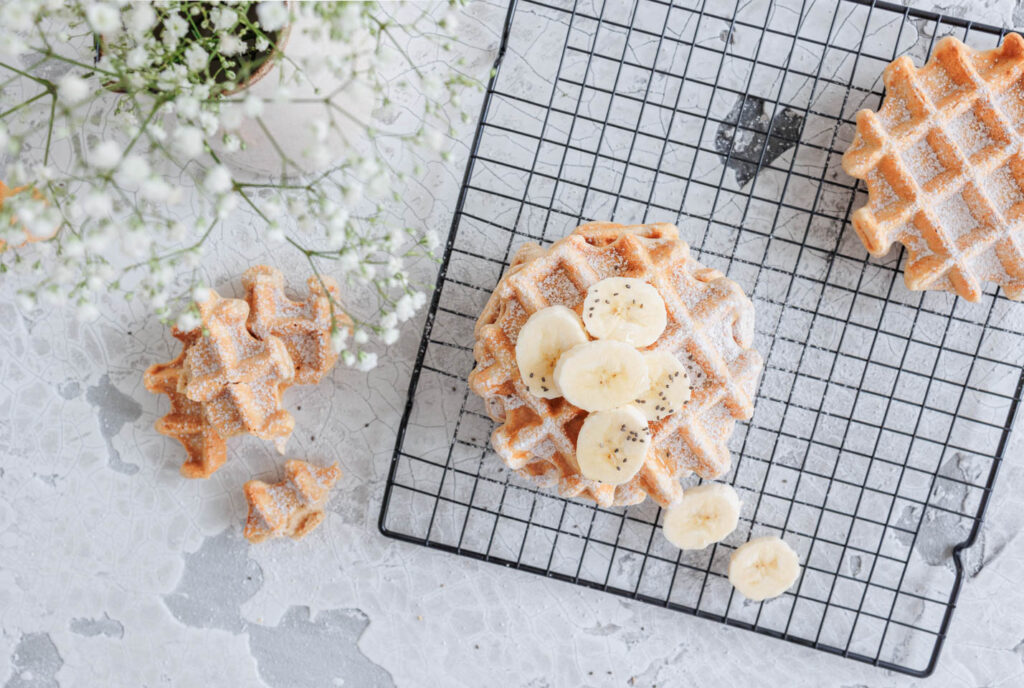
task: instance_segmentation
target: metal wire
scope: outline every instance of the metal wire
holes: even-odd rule
[[[794,0],[723,2],[513,0],[490,81],[412,379],[379,520],[383,534],[682,611],[920,677],[934,670],[965,573],[961,554],[975,542],[1024,387],[1024,316],[992,287],[976,305],[945,294],[908,292],[902,284],[901,255],[871,261],[845,221],[865,192],[838,167],[853,132],[853,112],[881,103],[883,66],[902,53],[922,64],[937,38],[951,33],[978,47],[992,47],[1003,37],[1000,29],[879,2]],[[699,259],[735,278],[754,300],[758,319],[756,346],[766,360],[753,419],[733,436],[734,468],[727,477],[744,498],[742,525],[732,537],[702,552],[679,552],[659,534],[660,512],[653,503],[611,510],[555,496],[508,471],[488,445],[492,423],[465,381],[473,365],[473,325],[514,251],[524,241],[552,242],[585,220],[610,218],[618,222],[675,221]],[[725,577],[730,552],[750,536],[779,533],[798,550],[805,570],[797,586],[777,600],[755,605],[735,594]]]

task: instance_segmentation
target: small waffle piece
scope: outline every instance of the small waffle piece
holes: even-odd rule
[[[249,542],[258,543],[272,537],[290,536],[294,539],[300,539],[317,527],[324,519],[323,509],[329,492],[342,473],[336,463],[326,468],[318,468],[300,460],[290,460],[285,463],[286,480],[272,485],[258,480],[248,481],[243,488],[249,505],[249,512],[244,533]]]
[[[188,478],[207,478],[226,461],[226,442],[214,429],[207,420],[200,403],[190,400],[178,390],[187,349],[200,337],[198,332],[183,333],[174,329],[173,334],[182,344],[182,349],[176,358],[169,362],[150,366],[144,374],[144,384],[150,392],[167,395],[171,404],[170,412],[156,422],[155,427],[159,433],[179,440],[187,452],[188,459],[181,467],[181,474]]]
[[[274,336],[258,340],[245,328],[250,306],[243,300],[222,298],[213,293],[200,307],[205,334],[186,350],[180,389],[191,400],[202,403],[207,420],[223,438],[249,432],[263,439],[275,440],[280,451],[293,430],[294,421],[291,415],[281,407],[281,393],[293,380],[294,366],[283,342]]]
[[[305,301],[293,301],[285,295],[285,278],[279,270],[261,265],[252,267],[244,273],[242,279],[250,309],[248,328],[259,340],[274,336],[282,340],[295,365],[294,384],[317,384],[334,365],[338,357],[331,345],[331,299],[338,302],[339,292],[337,283],[330,278],[309,277],[308,284],[309,293]],[[352,327],[352,321],[340,310],[335,312],[339,327]]]
[[[876,257],[887,253],[895,241],[907,247],[904,279],[909,290],[948,290],[974,302],[981,298],[984,281],[999,284],[1010,299],[1020,299],[1024,293],[1024,184],[1024,151],[1021,147],[1021,133],[1024,128],[1024,38],[1011,32],[997,49],[976,52],[951,36],[938,41],[931,58],[923,68],[917,70],[909,57],[902,56],[886,67],[883,75],[887,93],[879,111],[861,110],[856,115],[856,134],[842,161],[845,172],[867,183],[869,203],[853,213],[852,224],[869,252]]]
[[[476,325],[475,368],[469,378],[471,388],[483,398],[489,415],[500,424],[491,437],[494,448],[509,467],[548,486],[555,486],[564,497],[588,497],[603,506],[634,504],[649,496],[665,506],[681,498],[680,477],[692,472],[709,479],[722,475],[732,465],[727,443],[736,420],[752,416],[753,398],[763,359],[752,349],[754,306],[733,281],[694,260],[672,224],[625,226],[609,223],[589,223],[547,249],[525,243],[495,289]],[[683,410],[650,424],[653,443],[642,468],[632,480],[617,486],[585,479],[580,473],[575,457],[575,442],[586,413],[563,398],[543,399],[530,394],[520,375],[514,352],[518,333],[531,314],[547,306],[561,304],[580,313],[589,286],[612,275],[644,279],[657,289],[667,308],[669,325],[650,349],[669,351],[683,362],[692,386],[692,397]]]

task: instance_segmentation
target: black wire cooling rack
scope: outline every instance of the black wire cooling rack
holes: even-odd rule
[[[410,388],[380,516],[381,532],[393,537],[648,602],[910,674],[926,675],[934,669],[965,573],[961,555],[976,539],[1021,394],[1024,315],[991,287],[976,305],[945,294],[909,292],[902,283],[901,254],[870,260],[846,220],[866,195],[839,167],[840,157],[852,138],[854,111],[881,104],[883,66],[902,53],[923,64],[937,38],[952,33],[978,49],[996,46],[1000,29],[883,3],[796,0],[692,3],[513,0],[478,126]],[[753,418],[733,435],[734,468],[727,477],[744,499],[742,526],[724,542],[697,553],[676,551],[659,533],[659,510],[651,502],[624,509],[603,509],[540,490],[507,469],[488,446],[492,424],[465,381],[473,365],[473,324],[516,248],[525,241],[553,242],[587,219],[675,222],[700,260],[735,279],[756,302],[756,346],[766,360]],[[778,533],[798,551],[805,566],[800,582],[781,598],[757,605],[734,593],[725,576],[730,552],[752,535]]]

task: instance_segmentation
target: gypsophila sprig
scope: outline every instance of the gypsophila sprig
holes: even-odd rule
[[[425,227],[389,227],[383,218],[402,197],[396,190],[410,179],[398,172],[398,161],[416,160],[418,173],[434,160],[448,160],[452,117],[469,118],[461,106],[463,89],[480,85],[461,71],[461,63],[448,58],[461,4],[399,6],[369,2],[170,2],[0,0],[0,157],[0,272],[25,310],[43,303],[71,305],[85,321],[99,316],[100,297],[109,293],[145,300],[164,321],[188,328],[197,323],[196,300],[210,292],[202,280],[206,244],[238,213],[250,218],[255,241],[299,252],[315,275],[328,274],[372,296],[369,308],[353,309],[335,300],[331,308],[352,318],[354,330],[334,325],[331,342],[346,363],[368,371],[377,362],[376,346],[395,343],[401,323],[413,317],[426,301],[425,289],[409,278],[410,263],[435,254],[437,235]]]

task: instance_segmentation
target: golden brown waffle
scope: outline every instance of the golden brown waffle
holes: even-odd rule
[[[337,303],[340,289],[332,278],[309,277],[308,284],[309,293],[305,301],[293,301],[286,296],[284,275],[277,269],[261,265],[252,267],[243,274],[242,280],[250,310],[248,328],[259,340],[274,336],[282,340],[295,365],[294,384],[317,384],[334,365],[338,357],[331,345],[332,298]],[[353,322],[340,310],[335,313],[339,327],[351,328]]]
[[[856,135],[841,164],[849,175],[867,181],[869,203],[852,214],[852,223],[870,254],[884,256],[895,241],[904,245],[908,253],[904,276],[907,287],[914,290],[934,289],[952,291],[974,302],[981,297],[984,281],[1000,285],[1011,300],[1024,296],[1024,238],[1017,236],[1024,223],[1024,152],[1019,148],[1024,124],[1024,38],[1011,32],[997,49],[977,52],[951,36],[939,40],[929,62],[919,71],[907,55],[894,60],[883,72],[886,96],[879,111],[861,110],[856,115]]]
[[[292,416],[281,407],[281,393],[293,380],[294,366],[283,342],[274,336],[258,340],[245,328],[250,306],[243,300],[222,298],[212,293],[207,301],[200,305],[203,327],[207,331],[186,351],[179,390],[193,401],[202,403],[206,418],[221,437],[231,437],[244,433],[250,433],[264,439],[276,440],[279,451],[292,432],[294,424]]]
[[[186,334],[174,329],[173,334],[182,344],[182,349],[176,358],[169,362],[150,366],[144,374],[144,384],[150,392],[167,395],[171,404],[170,412],[155,423],[156,431],[182,442],[189,458],[181,467],[181,474],[188,478],[207,478],[226,461],[226,442],[214,429],[207,420],[200,403],[191,400],[177,391],[187,350],[200,336],[197,330]]]
[[[494,448],[508,466],[544,485],[554,485],[563,496],[591,498],[603,506],[634,504],[648,496],[666,506],[682,496],[679,479],[692,471],[707,479],[723,475],[732,464],[727,444],[736,420],[751,417],[756,382],[762,368],[762,357],[752,349],[754,315],[752,304],[735,282],[693,260],[673,224],[623,225],[590,222],[545,250],[535,244],[522,245],[491,297],[476,325],[475,368],[469,378],[471,388],[484,399],[489,415],[500,424],[491,437]],[[668,327],[651,348],[670,351],[684,362],[692,385],[692,398],[680,412],[651,424],[652,445],[642,469],[631,481],[616,487],[583,478],[575,461],[575,442],[586,413],[561,398],[543,399],[530,395],[520,376],[515,357],[515,343],[520,329],[533,312],[558,303],[580,312],[589,286],[611,275],[644,278],[659,290],[668,310]]]
[[[300,539],[317,527],[324,519],[323,508],[329,492],[341,474],[337,462],[328,468],[317,468],[297,459],[285,462],[286,479],[280,483],[268,484],[257,480],[246,482],[244,492],[250,507],[244,534],[249,541],[257,543],[272,537],[290,536],[294,539]]]

